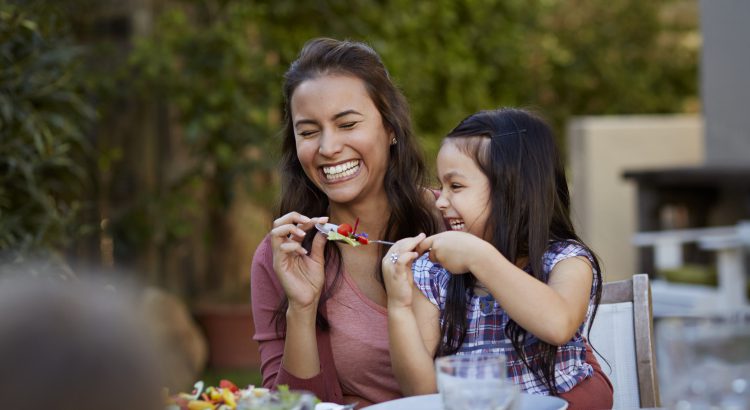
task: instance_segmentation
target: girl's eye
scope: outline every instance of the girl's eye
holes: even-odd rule
[[[358,122],[348,122],[340,125],[340,128],[346,129],[350,129],[354,127],[357,123]]]
[[[455,183],[453,183],[450,185],[451,189],[456,190],[462,188],[463,188],[463,186],[459,184]]]

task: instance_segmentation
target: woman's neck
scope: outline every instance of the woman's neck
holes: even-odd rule
[[[358,232],[367,232],[373,238],[379,238],[384,233],[390,214],[390,207],[386,195],[383,195],[379,200],[371,200],[365,203],[356,203],[340,204],[330,203],[330,218],[331,223],[340,224],[345,223],[350,224],[353,228],[357,218],[359,218]]]

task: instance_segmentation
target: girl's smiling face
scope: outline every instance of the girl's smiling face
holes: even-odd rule
[[[325,75],[302,82],[294,92],[290,103],[298,158],[307,176],[334,203],[347,203],[371,200],[374,196],[385,195],[384,180],[389,158],[389,147],[392,136],[385,127],[380,113],[366,90],[364,82],[356,77],[344,75]]]
[[[490,196],[489,181],[477,164],[458,144],[465,138],[451,138],[445,140],[437,156],[437,168],[438,176],[441,186],[441,193],[435,204],[443,215],[448,229],[468,232],[486,240],[486,225],[490,210]]]

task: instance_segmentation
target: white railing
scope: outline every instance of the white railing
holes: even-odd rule
[[[654,247],[654,261],[656,270],[671,269],[677,268],[683,265],[683,245],[687,243],[697,243],[701,249],[717,252],[718,289],[717,308],[736,308],[747,304],[747,288],[748,266],[746,266],[746,253],[750,246],[750,221],[743,221],[734,226],[678,230],[669,230],[637,233],[633,239],[634,245],[641,247]]]

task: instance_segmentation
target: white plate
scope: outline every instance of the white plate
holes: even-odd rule
[[[347,406],[334,403],[330,402],[322,402],[316,404],[314,410],[338,410],[346,408],[348,408]]]
[[[439,394],[429,394],[431,395],[415,396],[389,401],[366,407],[367,410],[443,410],[442,401]],[[548,396],[533,395],[525,393],[521,393],[520,398],[520,402],[515,410],[566,410],[569,404],[564,400],[558,397]]]

